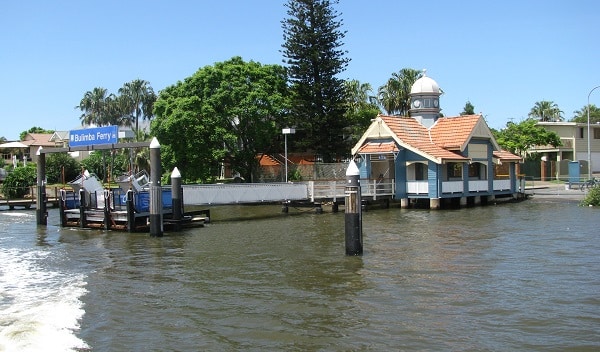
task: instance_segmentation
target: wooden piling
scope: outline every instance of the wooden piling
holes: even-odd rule
[[[48,214],[46,210],[46,198],[47,198],[45,185],[46,181],[45,170],[46,165],[45,154],[41,152],[42,148],[40,145],[36,154],[38,159],[37,164],[37,188],[36,211],[36,221],[38,225],[47,225],[47,218]]]
[[[85,191],[82,187],[79,191],[80,209],[79,207],[80,213],[80,220],[79,218],[80,224],[80,228],[85,228],[87,227],[86,216],[86,193]]]
[[[134,197],[134,193],[132,189],[131,188],[127,191],[126,195],[126,199],[127,221],[127,231],[131,233],[135,231],[135,218]]]

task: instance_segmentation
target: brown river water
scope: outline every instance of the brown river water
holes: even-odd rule
[[[212,207],[212,223],[155,239],[144,233],[135,234],[59,228],[57,211],[51,208],[48,227],[36,227],[34,211],[0,211],[0,347],[0,351],[42,350],[47,351],[274,351],[600,351],[600,214],[597,208],[580,207],[576,200],[542,197],[522,202],[441,211],[390,209],[378,209],[363,213],[364,256],[345,257],[343,212],[317,214],[310,209],[292,209],[284,215],[278,205]]]

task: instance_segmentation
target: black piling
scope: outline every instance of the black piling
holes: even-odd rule
[[[79,195],[80,207],[79,209],[80,213],[80,228],[84,228],[87,226],[86,215],[86,199],[85,195],[86,193],[85,191],[82,187],[79,191]]]
[[[42,147],[39,148],[36,155],[38,159],[37,164],[37,188],[36,211],[36,220],[38,225],[47,225],[47,221],[46,200],[47,199],[45,183],[45,168],[46,164],[45,159],[45,154],[41,152]]]
[[[172,205],[173,219],[178,221],[183,218],[183,202],[181,180],[181,174],[176,166],[171,175],[171,183],[172,201]]]
[[[150,236],[159,237],[163,236],[162,205],[162,199],[161,174],[160,145],[157,139],[153,138],[150,144],[150,164],[151,168],[150,183],[150,213],[149,217],[150,229]]]
[[[360,172],[354,161],[350,161],[346,174],[347,183],[345,189],[345,239],[346,255],[357,256],[363,254],[362,231],[362,217],[360,179],[359,178]]]
[[[66,191],[62,188],[59,192],[59,207],[60,221],[61,227],[66,227],[67,224],[65,212],[66,202]]]
[[[127,220],[127,231],[131,233],[135,231],[135,218],[134,197],[134,193],[132,189],[129,189],[126,194],[126,198]]]
[[[104,206],[103,210],[104,214],[104,229],[106,230],[110,230],[111,226],[111,200],[110,191],[109,189],[105,189],[103,193],[104,201]]]

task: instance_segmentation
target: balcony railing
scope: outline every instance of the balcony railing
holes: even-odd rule
[[[474,192],[487,191],[488,189],[488,181],[486,180],[475,180],[473,181],[469,181],[469,186],[468,184],[469,190],[470,192]]]
[[[511,188],[511,180],[507,179],[504,179],[500,180],[495,180],[493,181],[493,185],[494,191],[499,191],[510,190]]]
[[[448,181],[442,182],[442,193],[463,193],[464,188],[464,184],[462,180],[458,181]]]
[[[428,181],[408,181],[406,182],[407,188],[407,193],[410,194],[428,194]]]

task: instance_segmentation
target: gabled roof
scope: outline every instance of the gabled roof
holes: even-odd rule
[[[497,159],[500,163],[503,161],[515,162],[519,162],[522,161],[522,157],[516,155],[504,150],[500,150],[498,151],[494,151],[493,154],[494,159]]]
[[[261,166],[272,166],[283,165],[285,162],[285,156],[282,154],[270,155],[261,153],[256,156],[258,161]],[[306,153],[288,153],[288,164],[295,165],[311,165],[316,162],[312,159],[312,154]]]
[[[440,163],[444,160],[449,161],[463,161],[468,159],[457,153],[445,149],[436,144],[433,140],[429,130],[422,125],[414,118],[406,117],[380,116],[383,121],[398,138],[397,142],[401,146],[434,161]]]
[[[281,165],[281,163],[277,160],[271,156],[267,154],[260,154],[255,157],[258,159],[260,166],[274,166]]]
[[[390,141],[373,141],[365,143],[359,150],[358,153],[373,154],[381,154],[394,153],[399,151],[399,150],[395,142],[392,140]]]
[[[54,147],[55,143],[49,140],[52,136],[52,134],[32,133],[28,133],[25,137],[22,143],[31,147],[31,146]]]
[[[432,138],[436,144],[446,149],[450,149],[463,151],[472,138],[477,137],[491,140],[495,150],[500,149],[486,123],[481,115],[464,115],[457,117],[447,117],[439,118],[435,124],[431,128]]]
[[[413,152],[437,163],[457,161],[461,162],[471,160],[461,154],[473,138],[487,139],[491,141],[494,150],[501,151],[485,121],[481,115],[470,115],[455,117],[447,117],[439,118],[433,126],[429,129],[420,124],[416,119],[409,117],[403,117],[379,115],[372,123],[352,150],[352,154],[363,153],[389,152],[391,149],[388,143],[391,139],[399,146]],[[501,154],[506,158],[508,154]]]
[[[59,142],[68,141],[69,139],[69,131],[55,131],[52,135],[49,140],[55,142]]]

